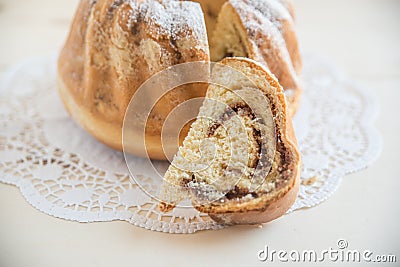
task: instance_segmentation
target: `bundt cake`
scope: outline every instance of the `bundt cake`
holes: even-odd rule
[[[128,105],[134,93],[146,80],[159,71],[176,64],[195,61],[209,61],[209,50],[205,24],[200,4],[191,2],[145,0],[141,1],[113,0],[82,0],[76,14],[66,43],[61,52],[58,63],[58,88],[64,103],[72,117],[99,140],[116,149],[122,149],[122,128],[124,116]],[[170,110],[180,103],[194,97],[204,96],[206,87],[196,84],[172,90],[159,101],[148,118],[146,129],[147,154],[153,159],[164,159],[160,136],[163,123]],[[146,151],[132,146],[130,152],[146,157]]]
[[[210,52],[212,61],[218,61],[226,57],[239,56],[251,58],[261,63],[276,75],[283,87],[289,103],[288,109],[290,114],[294,114],[300,98],[301,88],[298,78],[301,68],[301,61],[296,37],[293,27],[293,7],[289,0],[207,0],[189,1],[165,0],[81,0],[65,45],[61,52],[58,63],[58,86],[61,97],[71,116],[90,133],[105,144],[117,149],[122,149],[122,128],[124,115],[130,100],[141,84],[156,73],[176,64],[198,61],[210,61]],[[189,99],[205,95],[207,86],[203,84],[193,84],[176,88],[159,100],[148,118],[146,129],[146,152],[134,145],[128,151],[139,156],[149,156],[153,159],[165,159],[161,139],[161,129],[167,115],[173,108]],[[182,131],[181,141],[187,132]],[[210,39],[210,48],[207,35],[207,28]]]
[[[287,107],[283,90],[274,76],[262,65],[246,58],[225,58],[213,68],[210,85],[205,100],[197,118],[165,175],[160,195],[160,210],[166,212],[172,209],[183,199],[191,199],[194,207],[200,211],[207,213],[217,222],[228,224],[255,224],[267,222],[284,214],[291,206],[295,200],[298,192],[301,161],[293,131],[291,119],[287,114]]]

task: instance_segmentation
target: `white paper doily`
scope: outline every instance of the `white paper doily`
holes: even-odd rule
[[[173,233],[192,233],[199,230],[216,229],[223,227],[213,222],[206,214],[201,214],[192,208],[177,208],[166,215],[157,210],[157,204],[130,181],[122,153],[114,151],[97,142],[70,119],[59,98],[56,87],[56,56],[28,60],[12,68],[6,73],[0,86],[0,181],[17,186],[30,204],[43,212],[56,217],[82,222],[122,220],[147,229]],[[289,212],[303,208],[313,207],[330,197],[338,187],[343,176],[366,167],[379,155],[382,140],[372,124],[378,109],[375,102],[366,89],[351,82],[327,61],[311,55],[304,57],[304,86],[305,90],[300,108],[294,120],[295,128],[303,159],[302,185],[296,202]],[[148,188],[153,186],[149,178]]]

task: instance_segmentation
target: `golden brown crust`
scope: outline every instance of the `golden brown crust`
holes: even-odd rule
[[[302,66],[302,61],[296,34],[294,27],[293,19],[289,14],[285,14],[285,9],[277,11],[277,16],[268,13],[277,8],[273,7],[274,1],[260,1],[258,6],[252,6],[256,2],[243,1],[245,4],[245,8],[242,8],[233,2],[228,3],[232,6],[232,12],[237,12],[244,29],[247,31],[249,37],[252,51],[250,58],[254,59],[259,62],[265,63],[268,68],[278,79],[285,91],[290,91],[287,97],[289,103],[288,112],[292,116],[296,113],[300,100],[302,92],[302,88],[300,80],[298,76],[301,74]],[[253,14],[257,10],[262,12],[265,17],[260,23],[260,28],[255,29],[251,27],[254,19]]]
[[[223,49],[226,44],[220,41],[224,34],[218,27],[225,27],[224,25],[228,23],[234,23],[237,31],[242,36],[241,40],[242,44],[246,49],[246,57],[257,61],[265,65],[276,76],[287,94],[287,99],[290,105],[288,109],[291,116],[295,114],[300,103],[302,91],[302,85],[300,79],[302,68],[302,61],[296,33],[294,25],[293,10],[287,10],[294,8],[289,0],[266,0],[254,1],[244,0],[238,1],[234,0],[230,0],[223,5],[218,20],[219,22],[210,43],[212,60],[217,61],[223,58]]]
[[[297,197],[299,189],[299,176],[297,175],[293,185],[287,192],[281,196],[277,197],[275,201],[270,201],[268,205],[264,209],[247,211],[240,211],[221,214],[210,213],[209,216],[215,221],[222,224],[259,224],[268,222],[280,217],[286,213],[289,208],[293,205]]]
[[[65,106],[71,117],[75,118],[76,122],[89,132],[94,137],[106,145],[117,150],[122,150],[122,135],[121,126],[117,123],[105,121],[90,112],[81,105],[78,104],[66,88],[65,84],[63,83],[61,79],[58,79],[57,86],[60,96]],[[139,131],[131,131],[126,132],[134,142],[124,142],[124,151],[131,153],[135,152],[135,155],[146,158],[147,157],[158,160],[165,160],[165,151],[172,151],[176,149],[175,144],[171,143],[165,143],[161,144],[161,140],[158,136],[149,134],[145,136],[145,140],[146,150],[144,151],[142,145],[135,140],[141,140],[142,136]],[[182,143],[187,133],[189,124],[181,132],[179,136],[180,145]],[[165,150],[160,152],[160,147],[161,147]]]
[[[270,86],[276,89],[276,96],[282,108],[281,112],[278,116],[280,119],[280,124],[275,126],[280,128],[282,141],[286,148],[290,150],[292,162],[284,162],[285,166],[289,166],[291,175],[289,182],[284,188],[277,191],[260,196],[253,200],[242,202],[217,202],[206,205],[197,205],[194,203],[195,208],[201,212],[208,213],[212,218],[218,222],[230,224],[253,224],[264,223],[274,219],[284,214],[293,204],[296,198],[299,188],[299,184],[301,169],[301,157],[297,147],[297,141],[295,136],[291,119],[287,112],[286,102],[282,92],[282,88],[273,76],[259,64],[244,58],[226,58],[221,63],[234,68],[239,71],[243,68],[250,68],[254,72],[261,72]]]
[[[121,130],[119,125],[115,123],[102,120],[94,114],[92,114],[85,109],[84,109],[82,105],[78,104],[70,93],[62,80],[58,79],[57,85],[60,96],[66,108],[69,113],[76,121],[78,123],[92,135],[99,140],[103,142],[107,145],[115,149],[121,149],[121,144],[122,140],[121,136]]]
[[[77,121],[89,132],[102,142],[116,149],[122,150],[122,128],[123,120],[129,101],[140,85],[154,74],[166,68],[180,63],[209,60],[208,42],[200,5],[191,2],[181,3],[173,1],[127,1],[103,0],[95,1],[83,0],[79,6],[72,24],[70,33],[58,60],[59,90],[72,117]],[[165,159],[161,142],[161,127],[169,112],[177,105],[191,98],[205,96],[205,86],[193,86],[193,90],[175,90],[169,93],[158,102],[149,117],[146,138],[150,157],[154,159]],[[146,156],[140,147],[132,144],[130,152],[142,156]]]

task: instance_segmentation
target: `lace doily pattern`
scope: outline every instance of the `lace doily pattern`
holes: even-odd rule
[[[45,213],[60,218],[82,222],[122,220],[147,229],[173,233],[193,233],[199,230],[218,229],[222,227],[211,220],[206,214],[202,214],[192,208],[177,208],[169,213],[163,214],[156,209],[158,203],[144,193],[129,177],[122,153],[114,151],[97,142],[70,119],[59,98],[56,86],[56,56],[32,59],[10,69],[5,75],[0,87],[0,182],[16,185],[30,204]],[[350,81],[328,62],[312,56],[305,56],[304,86],[305,90],[302,103],[294,122],[304,164],[300,192],[296,202],[289,212],[303,208],[313,207],[330,197],[338,187],[344,175],[364,168],[376,158],[380,151],[381,143],[379,136],[372,124],[377,110],[376,104],[366,90]],[[149,191],[155,190],[151,177],[145,185]]]

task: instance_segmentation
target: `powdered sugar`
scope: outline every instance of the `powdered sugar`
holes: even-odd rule
[[[278,59],[283,60],[283,62],[269,62],[269,60],[260,60],[265,65],[274,64],[277,70],[271,69],[272,72],[277,75],[285,90],[295,89],[297,82],[297,74],[295,70],[283,34],[288,29],[284,29],[282,24],[284,20],[289,22],[290,28],[293,21],[287,9],[280,2],[272,1],[266,1],[248,0],[244,1],[240,0],[229,0],[241,18],[241,20],[248,32],[249,36],[259,36],[256,38],[250,38],[252,42],[256,45],[256,49],[255,53],[261,56],[262,59],[266,55],[274,55]],[[285,79],[292,79],[290,86],[289,86],[283,81],[282,76],[285,76]],[[275,72],[279,69],[278,73]]]
[[[273,23],[278,29],[282,30],[282,20],[293,21],[293,19],[290,14],[286,7],[279,1],[274,0],[270,1],[248,0],[245,1],[241,0],[230,0],[233,6],[241,8],[243,12],[246,12],[246,14],[256,14],[259,22],[267,20]]]
[[[170,38],[175,40],[180,37],[185,36],[189,36],[201,40],[206,40],[206,28],[200,5],[198,3],[186,2],[182,2],[171,0],[165,0],[160,2],[156,1],[150,1],[146,0],[138,4],[136,1],[130,1],[130,5],[132,9],[137,15],[139,20],[143,20],[146,24],[150,26],[149,28],[153,30],[153,34],[159,34],[161,39],[164,36],[169,36]],[[127,25],[130,27],[133,25]]]

